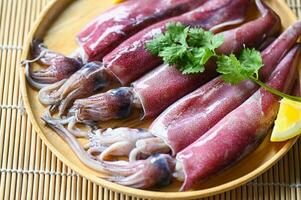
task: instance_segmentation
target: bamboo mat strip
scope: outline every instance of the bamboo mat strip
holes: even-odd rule
[[[26,37],[39,13],[51,1],[47,0],[0,0],[0,116],[0,199],[89,199],[120,200],[139,199],[141,198],[131,197],[108,190],[97,185],[76,174],[76,173],[54,156],[37,135],[33,129],[25,112],[19,91],[18,68],[23,47]],[[301,199],[301,176],[300,172],[301,160],[300,156],[301,148],[301,140],[299,140],[289,153],[271,169],[261,176],[245,185],[233,190],[213,197],[205,198],[209,200],[240,199]],[[301,4],[300,0],[286,0],[294,12],[301,17]]]

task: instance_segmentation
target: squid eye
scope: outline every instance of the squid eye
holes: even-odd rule
[[[119,104],[118,108],[117,115],[120,119],[126,118],[130,116],[132,112],[132,108],[133,96],[132,92],[130,88],[122,87],[112,91],[112,93],[117,99],[118,104]]]
[[[83,76],[89,76],[97,71],[97,69],[100,69],[101,67],[101,63],[95,62],[91,62],[86,64],[85,64],[80,71],[80,72],[82,75]]]
[[[137,130],[142,133],[143,133],[146,132],[144,133],[149,132],[147,130],[142,128],[138,128]]]
[[[95,71],[93,70],[98,69],[104,65],[100,62],[91,62],[87,63],[84,67],[87,69],[85,70],[91,71]]]
[[[157,178],[158,178],[157,185],[160,186],[166,186],[170,184],[172,180],[172,169],[170,168],[170,164],[167,159],[169,158],[164,155],[160,154],[156,154],[151,157],[151,162],[157,169],[158,167],[158,171]]]

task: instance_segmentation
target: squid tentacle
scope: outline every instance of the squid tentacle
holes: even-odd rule
[[[59,111],[58,115],[61,116],[62,116],[67,109],[68,108],[72,105],[73,101],[73,99],[80,96],[81,95],[81,91],[80,88],[78,88],[68,94],[61,102],[60,106],[59,107]]]
[[[110,174],[106,169],[106,164],[102,162],[98,161],[97,161],[92,157],[85,151],[84,150],[77,141],[72,134],[70,134],[61,124],[53,123],[48,117],[50,116],[45,115],[41,117],[51,128],[55,130],[64,141],[68,143],[69,146],[81,161],[86,165],[95,170],[104,174],[105,176],[102,178],[106,178]]]
[[[60,96],[57,94],[55,96],[54,91],[55,91],[63,85],[66,81],[66,79],[62,79],[64,80],[59,81],[56,83],[46,86],[39,91],[39,95],[38,95],[40,102],[46,105],[54,105],[58,104]]]
[[[129,160],[130,162],[134,162],[135,161],[141,157],[148,157],[156,153],[170,153],[171,149],[170,148],[162,139],[155,136],[152,136],[154,137],[143,139],[141,139],[136,142],[135,147],[130,153],[129,156]]]
[[[21,62],[25,67],[26,77],[29,83],[35,88],[40,89],[49,85],[50,84],[55,83],[59,81],[68,77],[76,71],[82,67],[83,63],[82,59],[76,54],[74,54],[74,57],[67,57],[61,54],[50,51],[44,43],[40,40],[35,39],[32,43],[31,48],[31,53],[34,59],[30,60],[25,60]],[[36,71],[31,70],[30,64],[37,62],[44,65],[48,68]]]
[[[89,134],[90,135],[92,131],[91,129],[88,131],[84,131],[77,127],[76,126],[76,122],[74,117],[69,117],[68,120],[69,118],[68,122],[69,121],[68,123],[67,130],[75,136],[81,138],[89,138]]]
[[[143,129],[118,128],[116,129],[112,129],[100,130],[94,131],[94,134],[90,134],[89,143],[85,145],[89,152],[94,155],[96,154],[100,160],[104,160],[109,157],[116,156],[128,156],[135,147],[135,143],[139,140],[153,137],[152,134]]]
[[[81,146],[74,136],[69,132],[60,124],[55,124],[48,120],[48,116],[43,116],[42,119],[52,128],[56,131],[63,140],[68,143],[68,144],[77,156],[84,164],[92,169],[97,171],[103,173],[102,178],[124,185],[139,188],[148,188],[157,185],[167,185],[171,182],[176,163],[175,159],[169,155],[165,154],[157,154],[152,156],[145,160],[141,160],[131,163],[123,161],[112,162],[104,161],[98,159],[92,155],[87,153]]]
[[[80,122],[87,123],[91,122],[106,121],[113,119],[122,119],[126,118],[131,115],[134,107],[137,107],[135,101],[135,96],[133,91],[131,87],[123,87],[114,89],[107,92],[95,95],[85,99],[79,99],[75,101],[73,107],[69,111],[69,116],[75,116],[79,123]]]
[[[87,96],[91,95],[105,87],[112,81],[109,76],[106,72],[104,67],[102,63],[98,62],[92,62],[87,64],[80,70],[73,74],[71,77],[64,81],[64,80],[61,81],[42,89],[39,94],[39,98],[42,103],[48,105],[59,105],[59,116],[63,115],[67,109],[71,106],[74,100],[78,98],[83,98]]]
[[[49,106],[43,114],[41,118],[46,122],[54,127],[62,127],[67,124],[68,126],[68,133],[78,138],[89,138],[89,134],[91,133],[91,129],[90,131],[83,131],[75,126],[75,121],[74,117],[72,117],[61,119],[57,119],[53,117],[50,111],[51,106]]]
[[[45,87],[49,86],[49,84],[43,83],[41,83],[37,81],[33,78],[32,77],[33,72],[31,71],[30,64],[31,62],[35,62],[36,59],[32,59],[34,60],[25,60],[20,63],[22,64],[20,65],[25,66],[25,74],[26,78],[30,85],[34,87],[34,88],[41,89]]]
[[[135,188],[148,188],[156,185],[163,186],[169,185],[173,177],[173,172],[175,168],[176,162],[174,158],[169,155],[165,154],[155,154],[145,160],[141,160],[128,164],[128,167],[124,166],[117,168],[110,170],[116,174],[109,179],[110,181],[115,182],[119,184]]]

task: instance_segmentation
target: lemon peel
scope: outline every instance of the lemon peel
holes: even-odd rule
[[[271,141],[274,142],[280,142],[288,140],[297,136],[301,134],[301,103],[290,100],[283,98],[280,102],[280,106],[278,114],[273,131],[272,130]]]

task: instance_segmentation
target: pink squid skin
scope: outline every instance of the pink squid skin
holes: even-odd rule
[[[279,36],[275,42],[274,42],[264,51],[262,53],[263,62],[265,67],[261,69],[260,73],[267,74],[268,74],[271,69],[269,68],[274,68],[274,67],[276,63],[275,58],[278,58],[284,56],[292,47],[296,42],[300,36],[301,34],[301,19],[294,24],[289,27]]]
[[[90,23],[78,34],[77,39],[80,47],[74,51],[72,55],[68,56],[49,50],[45,44],[39,39],[33,39],[31,46],[31,55],[35,59],[22,62],[26,69],[26,77],[31,86],[35,88],[40,89],[67,78],[76,72],[88,62],[97,61],[102,61],[103,57],[110,52],[121,43],[136,33],[153,24],[171,17],[177,16],[194,9],[208,1],[209,0],[149,0],[147,4],[143,1],[129,0],[118,5],[103,13]],[[35,71],[31,70],[29,63],[38,62],[46,68]]]
[[[224,37],[227,38],[222,45],[217,51],[221,53],[226,52],[231,49],[233,53],[239,52],[243,46],[240,44],[244,43],[247,46],[259,46],[264,40],[268,38],[276,35],[276,33],[279,33],[281,26],[281,22],[279,17],[273,10],[268,8],[265,4],[259,0],[256,0],[256,4],[262,15],[259,19],[251,21],[247,25],[240,28],[234,30],[230,30],[223,32]]]
[[[158,137],[164,140],[164,141],[172,150],[173,155],[175,155],[186,147],[190,145],[211,128],[226,115],[240,105],[258,89],[257,85],[250,81],[246,81],[236,86],[232,86],[226,83],[219,77],[218,77],[178,101],[172,105],[159,116],[151,125],[149,131]]]
[[[133,83],[134,91],[140,99],[144,112],[144,117],[148,118],[156,116],[162,112],[166,108],[180,98],[217,76],[215,65],[213,62],[206,64],[206,71],[198,75],[184,75],[174,67],[171,67],[165,64],[158,67]],[[219,53],[227,54],[240,52],[244,46],[251,47],[256,47],[268,37],[277,34],[280,28],[280,19],[274,12],[264,5],[263,5],[261,1],[257,1],[257,4],[263,14],[263,17],[245,24],[237,28],[227,31],[226,31],[224,43],[220,49],[219,47]],[[247,33],[247,37],[242,36],[244,32]],[[256,27],[257,31],[251,31]],[[270,72],[272,71],[269,66]],[[278,60],[274,58],[273,60]]]
[[[250,96],[258,87],[254,84],[248,81],[246,81],[238,85],[232,86],[226,84],[218,77],[173,104],[158,117],[156,119],[152,124],[150,128],[150,131],[165,141],[175,154],[196,140],[213,126],[227,114],[244,102],[246,98]],[[266,81],[266,80],[284,55],[292,48],[301,33],[301,21],[300,21],[290,27],[285,31],[271,44],[264,50],[262,51],[261,55],[263,60],[264,66],[260,71],[259,75],[262,81]],[[214,112],[219,109],[218,113]]]
[[[208,0],[148,0],[147,2],[134,0],[129,0],[118,5],[103,13],[85,27],[77,36],[77,40],[79,44],[84,50],[87,61],[101,61],[103,57],[125,40],[134,34],[148,26],[162,20],[182,14],[191,10],[201,5]]]
[[[180,98],[191,92],[203,83],[207,82],[211,80],[216,76],[214,71],[200,81],[200,75],[184,75],[179,71],[175,68],[165,64],[163,64],[157,68],[147,74],[133,83],[134,92],[140,100],[143,110],[143,118],[149,118],[154,117],[160,114],[163,110],[169,106],[174,102]],[[214,68],[209,68],[214,70]]]
[[[226,116],[207,132],[192,144],[177,154],[177,159],[182,165],[185,175],[185,180],[181,190],[187,190],[208,177],[216,173],[241,159],[255,148],[266,135],[271,127],[276,117],[279,106],[279,97],[272,94],[261,88],[245,102]],[[287,92],[291,89],[293,84],[296,79],[296,71],[300,55],[300,45],[288,53],[278,66],[268,82],[268,85],[280,91]]]
[[[81,60],[79,58],[75,58],[67,57],[61,54],[56,52],[50,51],[47,48],[42,42],[42,41],[38,39],[34,39],[31,43],[31,49],[30,49],[32,57],[35,58],[39,57],[41,54],[45,54],[38,61],[41,65],[48,66],[47,69],[43,69],[38,71],[32,71],[30,68],[30,77],[35,81],[42,84],[51,84],[59,81],[65,79],[65,78],[70,76],[81,68],[83,64]]]
[[[221,24],[238,23],[242,21],[250,2],[249,0],[238,0],[234,1],[228,0],[212,0],[204,4],[198,8],[188,13],[158,23],[147,28],[128,39],[114,50],[103,58],[103,62],[108,71],[118,79],[122,85],[126,85],[135,80],[145,73],[161,64],[162,60],[158,57],[153,55],[145,49],[145,44],[157,35],[163,32],[167,23],[174,22],[180,22],[186,25],[197,26],[206,29],[210,29]],[[235,10],[235,12],[231,11]]]

